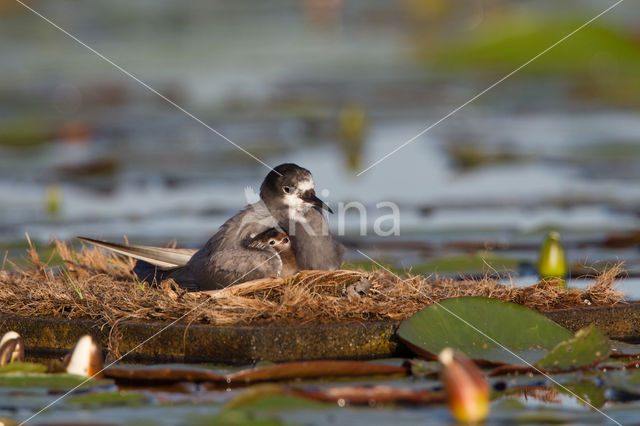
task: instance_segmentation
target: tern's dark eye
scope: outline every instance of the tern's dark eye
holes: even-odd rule
[[[270,240],[269,243],[271,245],[275,245],[275,240]]]
[[[288,186],[283,186],[283,191],[286,193],[290,193],[292,192],[292,188]]]

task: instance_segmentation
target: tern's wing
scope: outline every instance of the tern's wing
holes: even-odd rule
[[[167,248],[136,245],[126,245],[108,242],[85,237],[77,237],[81,240],[113,251],[136,259],[142,260],[157,266],[164,268],[170,268],[185,265],[197,250],[185,249]]]

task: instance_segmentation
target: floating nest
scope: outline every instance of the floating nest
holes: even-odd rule
[[[238,284],[224,289],[205,292],[185,292],[170,279],[156,286],[138,281],[132,271],[134,261],[97,248],[84,248],[78,251],[63,243],[56,243],[56,251],[65,263],[62,267],[49,267],[41,261],[33,247],[28,252],[34,267],[12,271],[0,271],[0,315],[88,319],[111,326],[123,320],[196,323],[219,325],[263,324],[268,323],[301,324],[311,322],[365,321],[376,320],[403,320],[428,305],[447,298],[463,296],[482,296],[513,302],[538,310],[549,310],[582,306],[609,306],[623,302],[624,294],[615,289],[614,280],[622,271],[621,265],[614,265],[598,275],[595,283],[585,290],[565,289],[543,282],[526,288],[500,284],[490,278],[463,281],[437,277],[411,276],[399,277],[385,270],[363,271],[344,270],[332,271],[304,271],[287,278],[267,278]],[[358,293],[357,288],[368,288],[368,292]]]

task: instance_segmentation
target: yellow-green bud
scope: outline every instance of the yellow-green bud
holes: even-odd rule
[[[564,251],[560,239],[560,234],[555,231],[551,231],[547,236],[542,246],[538,264],[538,270],[541,280],[548,280],[561,279],[563,285],[568,271]]]

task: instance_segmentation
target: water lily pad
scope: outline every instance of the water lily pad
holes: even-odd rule
[[[502,14],[491,19],[486,19],[473,36],[462,39],[455,39],[436,50],[432,49],[427,53],[431,63],[444,69],[484,69],[507,72],[520,65],[531,57],[531,52],[538,52],[554,43],[583,23],[568,19],[532,19],[530,15],[510,14]],[[595,23],[584,28],[572,37],[571,43],[559,45],[521,70],[526,73],[549,74],[572,74],[583,73],[593,65],[593,52],[603,51],[609,53],[624,70],[624,74],[629,75],[640,66],[640,55],[634,43],[632,35],[613,27]],[[578,49],[574,46],[589,46],[589,49]]]
[[[45,365],[35,363],[19,362],[8,364],[0,367],[0,374],[15,373],[42,373],[46,372],[47,368]]]
[[[143,394],[134,392],[121,392],[116,391],[112,392],[95,392],[74,396],[67,401],[68,404],[77,405],[81,405],[86,407],[121,406],[138,406],[142,405],[146,402],[146,398]]]
[[[555,347],[544,357],[536,363],[537,367],[547,371],[569,371],[589,367],[597,364],[608,357],[610,352],[610,345],[609,340],[597,327],[591,326],[586,328],[579,330],[573,338],[560,343]]]
[[[375,363],[371,362],[349,361],[322,361],[313,361],[291,362],[283,363],[243,370],[227,375],[226,378],[229,383],[244,383],[293,379],[306,379],[322,377],[347,377],[401,374],[405,376],[408,372],[408,368],[398,366]]]
[[[70,389],[81,384],[84,387],[97,386],[113,383],[109,380],[88,380],[84,377],[71,374],[54,374],[32,373],[13,373],[11,374],[4,374],[0,375],[0,387],[10,387],[23,388],[27,387],[55,389]]]
[[[220,374],[210,369],[193,367],[174,366],[170,365],[159,367],[140,366],[130,367],[113,367],[106,369],[104,373],[105,377],[127,382],[129,384],[137,383],[146,384],[153,382],[160,382],[164,383],[193,381],[243,385],[249,383],[295,379],[306,379],[324,377],[346,377],[384,375],[406,375],[409,371],[409,367],[372,362],[321,360],[315,361],[292,362],[271,364],[258,367],[244,369],[228,374]]]
[[[410,269],[412,274],[452,274],[457,275],[466,274],[481,273],[489,271],[512,271],[517,270],[520,262],[519,260],[502,256],[498,256],[491,252],[487,251],[481,251],[473,254],[466,254],[451,256],[441,257],[429,262],[413,265]]]
[[[263,414],[257,414],[251,411],[235,410],[230,411],[222,411],[218,416],[208,418],[194,417],[192,420],[194,424],[212,424],[231,425],[254,426],[283,426],[287,424],[271,416]]]
[[[445,300],[421,310],[402,323],[398,330],[398,336],[420,355],[433,357],[446,347],[458,348],[473,359],[498,364],[525,365],[536,362],[559,343],[573,337],[571,333],[539,313],[520,305],[495,299],[478,297],[459,297]]]
[[[110,367],[104,371],[105,377],[119,380],[138,381],[149,382],[153,381],[160,382],[173,382],[188,381],[201,382],[205,381],[216,382],[226,382],[225,376],[224,376],[208,369],[194,367],[188,368],[177,366],[158,367],[148,366],[128,367]]]
[[[272,412],[288,411],[304,409],[325,409],[329,407],[322,403],[305,398],[290,394],[288,393],[275,394],[277,393],[267,393],[255,397],[248,401],[246,396],[242,395],[236,397],[245,401],[243,402],[234,402],[233,407],[234,410],[240,409],[245,410]],[[224,409],[229,410],[229,404]]]
[[[217,416],[206,419],[194,417],[192,423],[203,424],[226,424],[259,425],[264,426],[285,424],[276,416],[280,413],[296,410],[321,410],[332,407],[324,403],[292,395],[290,389],[281,385],[273,384],[260,384],[249,388],[237,396],[224,406],[221,412]]]

